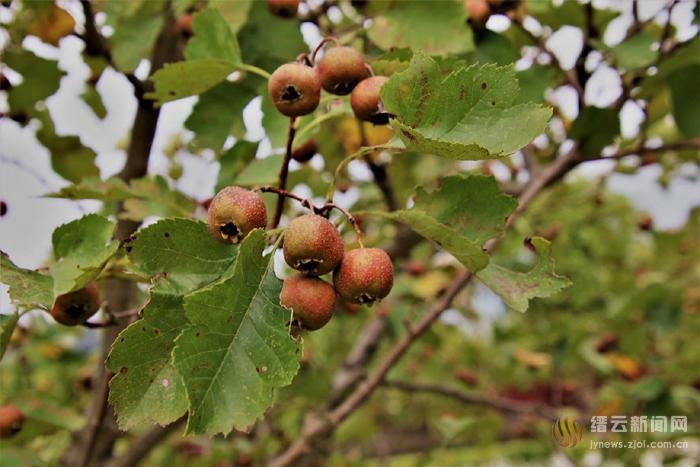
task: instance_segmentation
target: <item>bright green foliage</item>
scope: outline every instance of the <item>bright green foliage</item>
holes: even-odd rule
[[[183,296],[152,291],[148,303],[143,311],[143,318],[133,323],[117,337],[105,366],[116,374],[110,382],[110,402],[114,407],[118,417],[119,425],[123,430],[148,423],[168,424],[183,415],[187,408],[187,400],[182,379],[171,363],[171,353],[176,338],[187,324],[183,307]]]
[[[279,305],[281,281],[274,276],[272,253],[264,256],[265,236],[262,231],[254,231],[241,243],[233,275],[185,296],[185,313],[193,326],[187,328],[177,340],[177,345],[173,353],[174,363],[185,381],[189,403],[188,432],[214,434],[220,432],[226,434],[234,427],[240,429],[247,427],[266,410],[272,402],[273,389],[290,383],[298,369],[297,357],[299,350],[296,343],[288,333],[289,312]]]
[[[39,57],[28,51],[17,48],[9,48],[3,52],[2,60],[4,64],[19,73],[23,76],[23,82],[9,91],[8,96],[8,102],[10,109],[14,112],[22,112],[33,113],[36,102],[41,101],[55,93],[58,89],[60,81],[65,73],[59,70],[57,62]]]
[[[192,61],[202,59],[219,59],[227,61],[233,64],[240,64],[240,51],[234,35],[226,21],[217,10],[211,9],[206,9],[194,15],[193,20],[193,28],[194,36],[188,43],[185,52],[185,56],[187,60]]]
[[[10,314],[4,314],[0,315],[0,360],[2,359],[9,343],[13,332],[17,323],[19,316],[17,312]]]
[[[116,252],[119,246],[118,242],[112,239],[114,223],[99,215],[91,214],[69,223],[55,229],[52,237],[53,253],[55,263],[51,269],[51,273],[54,282],[53,287],[54,295],[58,295],[81,288],[96,278],[109,260]]]
[[[107,2],[107,15],[110,25],[115,29],[111,41],[114,45],[112,49],[112,56],[119,69],[127,72],[132,71],[137,67],[142,59],[151,59],[150,51],[157,38],[163,23],[162,13],[164,2],[160,0],[137,0],[128,2],[116,1]]]
[[[534,248],[538,256],[537,262],[531,270],[523,273],[507,269],[492,263],[476,274],[478,278],[502,298],[507,305],[519,311],[523,312],[527,310],[529,300],[536,297],[548,297],[571,285],[571,281],[564,277],[557,275],[554,271],[554,261],[551,257],[550,242],[540,237],[535,237],[527,241]]]
[[[499,67],[490,65],[459,68],[444,78],[437,62],[424,54],[416,54],[407,70],[396,74],[383,86],[381,93],[386,110],[397,117],[391,124],[409,149],[426,152],[456,160],[485,159],[505,156],[521,148],[542,132],[551,114],[551,110],[535,104],[513,104],[518,94],[518,84],[512,67]]]
[[[138,221],[150,216],[173,217],[189,217],[195,210],[195,202],[181,193],[170,189],[166,180],[160,176],[149,176],[134,180],[127,186],[120,178],[112,177],[103,181],[99,178],[89,177],[82,180],[76,184],[65,187],[55,193],[46,196],[70,199],[92,199],[104,201],[124,201],[125,212],[121,214],[122,218]]]
[[[131,264],[130,268],[134,273],[155,279],[155,289],[160,292],[181,295],[196,289],[217,279],[232,263],[237,246],[215,242],[207,232],[204,223],[183,219],[165,219],[137,232],[126,247]]]
[[[453,53],[462,53],[471,51],[474,47],[472,31],[466,24],[467,15],[461,0],[447,0],[437,5],[433,3],[417,1],[395,2],[388,10],[373,18],[373,22],[369,32],[370,39],[384,50],[399,48],[409,48],[433,55],[443,55]]]
[[[485,241],[501,234],[505,220],[516,204],[515,199],[502,195],[494,178],[473,175],[471,176],[453,176],[444,178],[439,189],[429,193],[422,188],[418,188],[415,198],[415,205],[410,209],[398,211],[387,215],[391,218],[407,224],[418,233],[434,242],[453,255],[471,271],[476,272],[487,266],[489,258],[482,250],[482,246]]]
[[[220,157],[220,161],[221,167],[215,189],[217,192],[227,186],[234,185],[237,177],[255,158],[258,147],[258,143],[240,140]]]
[[[700,115],[698,111],[700,107],[700,90],[697,84],[697,77],[700,72],[700,65],[696,64],[674,71],[668,78],[671,91],[673,108],[673,115],[680,131],[687,137],[694,137],[700,134]]]
[[[654,34],[645,31],[634,36],[610,49],[610,52],[615,59],[618,65],[624,69],[630,70],[648,66],[653,63],[657,56],[658,52],[652,48],[657,39]]]
[[[9,258],[5,253],[0,251],[0,267],[2,283],[9,286],[9,294],[12,301],[17,305],[23,308],[33,308],[37,307],[50,308],[53,302],[53,281],[51,277],[37,272],[17,267]]]

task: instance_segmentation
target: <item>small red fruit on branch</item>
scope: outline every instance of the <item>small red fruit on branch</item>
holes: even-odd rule
[[[265,228],[267,221],[267,214],[264,202],[258,193],[239,187],[231,186],[223,189],[213,198],[209,206],[207,223],[209,231],[213,238],[221,242],[234,244],[239,243],[251,231],[256,228]]]
[[[358,83],[369,76],[369,72],[366,64],[361,54],[353,48],[345,46],[337,46],[327,50],[317,65],[316,69],[322,88],[331,94],[340,95],[346,95],[353,91],[353,90]]]
[[[335,269],[343,257],[344,249],[342,240],[334,225],[324,217],[314,214],[308,214],[296,218],[290,222],[284,236],[284,254],[285,260],[289,266],[308,275],[316,276],[325,274]]]
[[[300,2],[300,0],[268,0],[267,4],[269,12],[274,15],[283,18],[292,18],[296,16]]]
[[[5,405],[0,407],[0,438],[4,439],[12,437],[20,431],[24,422],[25,417],[21,410],[14,405]]]
[[[355,115],[359,120],[368,121],[377,124],[384,124],[388,123],[389,114],[384,112],[381,103],[380,92],[381,88],[388,78],[384,76],[374,76],[361,81],[352,92],[351,99],[351,106]]]
[[[300,274],[296,274],[284,280],[280,297],[280,302],[282,306],[292,311],[292,319],[298,322],[305,330],[315,330],[319,329],[329,322],[333,314],[336,296],[335,291],[331,285],[321,279]]]
[[[360,248],[346,252],[339,267],[334,273],[334,283],[336,291],[345,300],[352,303],[371,304],[387,296],[393,285],[393,266],[389,255],[383,250],[379,248]]]
[[[50,313],[55,320],[60,323],[69,326],[74,326],[82,324],[99,310],[101,304],[101,300],[99,291],[95,284],[89,284],[83,288],[75,291],[60,295],[56,298],[50,311]]]
[[[280,66],[273,72],[268,82],[268,92],[273,103],[279,112],[290,117],[296,117],[312,113],[319,106],[321,85],[315,71],[309,66],[298,63],[289,63]]]

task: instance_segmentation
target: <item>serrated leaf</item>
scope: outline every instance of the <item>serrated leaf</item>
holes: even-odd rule
[[[467,15],[462,1],[443,1],[438,5],[430,2],[412,1],[394,3],[389,10],[373,18],[372,24],[368,32],[369,38],[383,50],[390,50],[396,48],[409,48],[433,55],[440,55],[464,53],[473,50],[474,46],[472,30],[467,23]]]
[[[189,401],[189,417],[187,431],[191,433],[228,433],[233,428],[242,429],[250,425],[272,404],[273,389],[290,384],[298,369],[298,346],[288,334],[287,322],[289,318],[288,312],[278,304],[282,283],[274,274],[274,254],[262,255],[266,244],[264,231],[256,230],[249,234],[241,244],[233,275],[229,278],[205,289],[197,291],[185,297],[185,309],[188,319],[195,325],[183,332],[177,341],[173,354],[174,362],[185,382]]]
[[[219,11],[226,21],[232,32],[237,33],[246,22],[250,8],[254,0],[237,0],[236,2],[232,2],[229,0],[209,0],[207,4],[208,8],[213,8]]]
[[[166,180],[161,175],[132,180],[130,187],[130,197],[125,200],[123,218],[139,221],[149,216],[168,217],[190,217],[195,211],[195,202],[183,194],[170,188]]]
[[[0,251],[0,282],[9,286],[9,294],[13,303],[27,308],[40,307],[48,309],[52,306],[53,300],[53,279],[49,276],[30,270],[19,268],[11,261],[6,253]]]
[[[148,423],[166,424],[179,418],[187,409],[187,399],[182,379],[171,363],[171,353],[176,338],[188,323],[184,313],[182,296],[152,292],[148,303],[143,312],[143,318],[133,323],[120,333],[115,340],[105,366],[116,374],[110,381],[109,403],[115,408],[120,428],[125,430]]]
[[[241,137],[245,130],[242,111],[256,95],[256,91],[244,82],[222,82],[202,94],[185,123],[186,127],[196,134],[191,144],[194,149],[210,148],[216,151],[220,150],[229,135]]]
[[[211,8],[207,8],[199,12],[193,16],[193,27],[194,35],[188,42],[185,52],[186,60],[209,59],[219,59],[227,61],[235,65],[240,63],[240,50],[236,39],[228,24],[219,11]]]
[[[53,253],[56,262],[51,269],[51,274],[53,278],[53,292],[56,296],[83,287],[96,278],[107,262],[116,252],[119,246],[118,242],[112,239],[115,224],[104,217],[94,214],[89,214],[75,221],[60,226],[54,230],[52,237]]]
[[[7,348],[10,342],[11,337],[14,330],[17,322],[19,318],[19,314],[15,312],[10,314],[0,314],[0,359],[1,361]]]
[[[221,156],[220,161],[221,168],[220,169],[217,182],[215,189],[217,192],[227,186],[233,185],[236,179],[246,166],[254,160],[258,147],[259,143],[240,140],[232,147]]]
[[[518,95],[518,86],[513,66],[501,67],[493,65],[462,67],[443,78],[438,62],[421,53],[415,55],[408,69],[392,76],[382,88],[381,94],[385,109],[396,116],[392,121],[392,125],[409,150],[415,150],[458,160],[478,160],[505,156],[523,147],[543,131],[552,111],[537,104],[513,104]]]
[[[24,112],[31,113],[36,103],[52,95],[58,90],[61,78],[66,74],[58,68],[58,62],[39,57],[25,49],[9,47],[3,52],[3,61],[5,65],[11,68],[22,76],[22,83],[11,88],[8,92],[7,101],[10,108],[13,112]]]
[[[524,313],[528,307],[529,300],[536,297],[548,297],[571,285],[570,279],[557,275],[554,271],[554,261],[551,257],[551,249],[550,242],[540,237],[534,237],[530,240],[538,255],[536,265],[529,272],[519,272],[510,270],[492,263],[482,270],[476,273],[476,277],[502,298],[507,305]]]
[[[440,188],[430,193],[421,188],[417,189],[414,206],[410,209],[397,211],[387,215],[391,218],[407,224],[418,233],[434,242],[454,256],[472,272],[480,271],[489,263],[488,257],[481,247],[486,240],[502,234],[505,220],[517,203],[515,199],[500,193],[499,187],[494,178],[476,175],[464,176],[448,176],[443,179]]]
[[[187,61],[167,64],[152,76],[155,88],[154,92],[148,93],[146,97],[157,100],[160,104],[192,95],[200,94],[217,85],[236,69],[235,65],[228,61],[219,59],[200,59],[202,60]]]
[[[234,262],[237,245],[230,245],[217,242],[210,236],[204,223],[186,219],[165,219],[137,231],[126,247],[130,262],[130,269],[134,272],[152,278],[156,281],[155,291],[182,294],[192,291],[219,278],[226,269]]]

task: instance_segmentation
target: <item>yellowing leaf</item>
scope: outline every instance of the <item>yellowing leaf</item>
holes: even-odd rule
[[[71,15],[65,10],[53,3],[50,8],[43,10],[37,18],[28,26],[28,33],[38,37],[43,41],[52,45],[57,46],[60,39],[71,33],[75,26],[75,21]]]

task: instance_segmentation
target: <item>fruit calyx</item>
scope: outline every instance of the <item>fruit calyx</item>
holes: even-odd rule
[[[264,228],[267,223],[267,214],[264,202],[259,193],[236,186],[231,186],[223,189],[216,194],[209,205],[207,222],[209,231],[213,238],[223,243],[235,244],[240,242],[249,232],[256,228]]]

